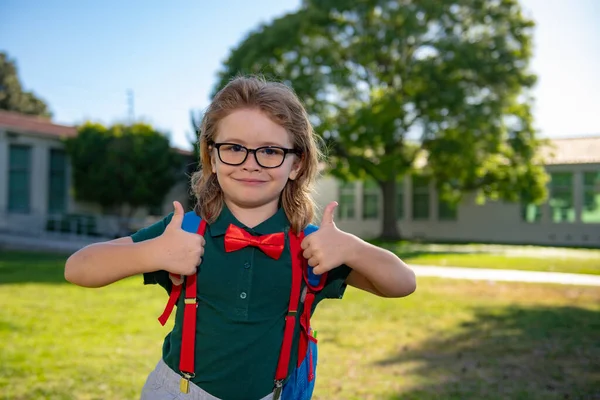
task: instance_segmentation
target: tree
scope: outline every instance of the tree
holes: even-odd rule
[[[16,63],[10,59],[5,52],[0,52],[0,110],[12,111],[24,114],[50,117],[51,115],[45,102],[37,97],[31,92],[24,91],[22,87],[18,76]]]
[[[148,125],[139,123],[129,126],[117,125],[107,128],[99,124],[87,123],[79,127],[77,136],[66,140],[66,148],[71,160],[73,171],[73,183],[76,199],[100,204],[106,213],[115,213],[120,216],[122,225],[141,207],[156,207],[163,203],[164,197],[178,180],[177,175],[183,164],[181,157],[170,146],[168,138]],[[120,229],[127,229],[124,225]]]
[[[383,193],[384,205],[382,238],[392,239],[399,238],[396,219],[396,186],[399,178],[416,169],[419,159],[427,162],[418,172],[432,176],[443,200],[456,204],[466,192],[476,192],[480,199],[540,202],[546,195],[544,170],[536,155],[540,143],[532,126],[530,89],[537,79],[528,69],[531,47],[533,22],[523,16],[517,0],[455,0],[443,2],[431,0],[305,0],[300,9],[259,27],[232,50],[221,71],[215,92],[237,74],[258,74],[290,84],[305,103],[317,131],[325,138],[330,152],[332,173],[345,179],[369,177],[377,182]]]

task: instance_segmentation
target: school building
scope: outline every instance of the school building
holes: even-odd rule
[[[551,177],[548,201],[540,207],[491,201],[479,206],[472,195],[467,195],[462,203],[454,209],[439,201],[433,183],[416,176],[408,176],[398,185],[397,196],[398,227],[403,237],[428,241],[514,243],[600,247],[600,136],[592,137],[552,140],[553,152],[546,155],[546,169]],[[60,138],[76,135],[75,127],[54,124],[47,119],[0,111],[0,234],[23,235],[41,237],[63,233],[112,237],[118,234],[117,218],[103,215],[99,205],[75,201],[72,192],[70,166]],[[381,232],[383,201],[379,188],[373,182],[358,182],[342,183],[330,176],[324,176],[317,184],[317,201],[322,208],[334,199],[339,203],[336,223],[340,228],[365,238],[378,236]],[[141,227],[157,219],[150,214],[166,214],[172,210],[171,200],[178,200],[185,204],[188,199],[184,172],[182,179],[165,198],[164,206],[158,210],[141,210],[134,218],[132,229]],[[189,156],[189,152],[180,151]]]
[[[114,237],[119,235],[121,225],[118,217],[102,215],[102,208],[98,204],[76,201],[73,195],[71,179],[71,168],[61,138],[71,137],[77,134],[76,128],[70,126],[58,125],[45,118],[25,115],[0,110],[0,233],[40,237],[61,237],[61,233],[76,236]],[[182,178],[166,196],[163,206],[156,210],[141,209],[133,216],[130,225],[137,229],[154,220],[147,217],[152,211],[156,214],[167,213],[172,210],[172,200],[178,200],[185,205],[188,200],[187,194],[186,169],[189,160],[185,160],[181,174]],[[177,149],[182,154],[191,158],[192,153]]]
[[[544,148],[545,168],[551,179],[549,183],[549,199],[540,206],[491,201],[481,204],[477,203],[474,195],[467,195],[457,208],[452,208],[439,200],[433,183],[418,176],[407,176],[397,185],[397,226],[403,238],[416,239],[425,241],[502,243],[507,244],[536,244],[540,245],[600,247],[600,136],[552,140],[550,148]],[[336,224],[342,229],[364,237],[377,237],[381,232],[382,224],[383,202],[381,192],[374,182],[352,182],[341,184],[333,177],[326,177],[319,182],[319,204],[324,205],[335,199],[339,204]]]

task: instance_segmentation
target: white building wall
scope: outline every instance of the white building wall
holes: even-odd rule
[[[6,133],[0,129],[0,229],[5,228],[7,223],[5,213],[8,207],[8,173],[9,161],[8,142],[6,137]]]
[[[46,219],[48,202],[49,167],[49,152],[52,147],[63,148],[59,140],[32,135],[10,134],[3,130],[0,135],[0,227],[5,227],[9,225],[25,232],[31,232],[38,231],[44,227]],[[30,189],[30,213],[24,214],[8,213],[8,185],[9,153],[10,145],[23,145],[31,147]]]

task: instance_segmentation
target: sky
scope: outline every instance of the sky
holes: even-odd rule
[[[228,54],[250,31],[276,17],[297,9],[301,0],[231,0],[209,1],[109,0],[98,2],[75,0],[0,0],[0,51],[6,51],[17,63],[20,78],[25,90],[31,90],[49,104],[55,123],[76,124],[91,120],[107,124],[127,121],[130,112],[128,91],[133,92],[133,111],[136,119],[144,121],[169,134],[175,147],[190,149],[192,134],[189,111],[203,109],[208,106],[210,93],[217,80],[217,73]],[[533,111],[536,126],[543,137],[558,138],[600,135],[600,0],[521,0],[524,12],[536,22],[534,34],[534,56],[530,67],[539,77],[533,93],[536,100]]]

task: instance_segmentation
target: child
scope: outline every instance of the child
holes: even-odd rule
[[[88,246],[73,254],[66,262],[65,276],[68,281],[84,287],[99,287],[136,274],[143,274],[145,284],[160,284],[177,304],[174,327],[164,341],[162,358],[142,389],[142,399],[265,399],[295,397],[290,380],[313,381],[314,365],[312,346],[316,341],[309,325],[310,314],[322,299],[342,298],[347,284],[383,297],[409,296],[416,288],[414,273],[397,256],[338,229],[334,222],[335,201],[325,208],[319,228],[313,234],[305,231],[316,214],[311,192],[317,173],[319,153],[307,114],[295,94],[285,85],[242,76],[233,80],[217,94],[204,116],[200,133],[201,168],[191,179],[197,201],[195,211],[184,215],[181,204],[174,202],[174,212],[159,222],[128,237]],[[304,267],[304,278],[293,283],[295,267],[303,265],[302,255],[312,268]],[[182,229],[185,220],[202,218],[191,231]],[[178,295],[183,276],[192,295]],[[297,372],[298,364],[311,364],[308,375]],[[305,389],[304,398],[310,398],[312,389]],[[192,330],[185,326],[188,319],[193,322]]]

